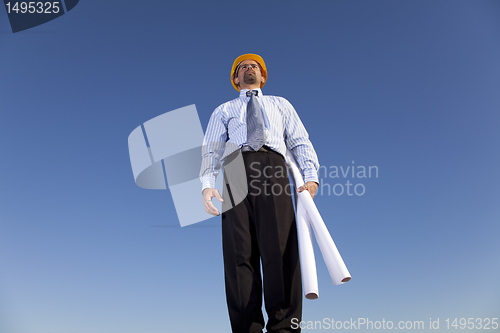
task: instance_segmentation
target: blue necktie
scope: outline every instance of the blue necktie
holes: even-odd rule
[[[265,141],[265,127],[263,115],[258,101],[255,96],[259,94],[257,90],[246,91],[246,95],[251,98],[250,99],[247,105],[247,144],[256,151],[257,151],[264,145]]]

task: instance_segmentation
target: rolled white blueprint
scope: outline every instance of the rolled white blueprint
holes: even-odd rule
[[[317,241],[326,264],[334,285],[340,285],[350,280],[351,276],[323,220],[309,192],[308,191],[304,191],[299,193],[297,203],[301,202],[306,211],[309,218],[308,220],[311,224]],[[305,184],[304,183],[302,176],[291,152],[288,150],[286,155],[286,161],[297,188]]]
[[[319,296],[319,292],[315,259],[312,241],[312,237],[311,228],[308,219],[307,213],[301,201],[297,201],[297,225],[299,248],[304,295],[308,299],[317,299]]]

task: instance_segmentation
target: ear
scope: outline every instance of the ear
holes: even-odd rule
[[[239,85],[239,78],[237,77],[236,76],[233,80],[236,85]]]
[[[261,77],[261,83],[265,83],[266,81],[267,80],[263,77]]]

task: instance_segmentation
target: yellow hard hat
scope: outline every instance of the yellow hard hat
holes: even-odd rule
[[[234,83],[234,78],[235,72],[241,62],[245,60],[253,60],[259,63],[261,67],[262,71],[262,77],[264,77],[265,81],[266,82],[261,83],[261,88],[264,86],[267,81],[267,71],[265,63],[262,57],[256,54],[245,54],[240,56],[234,61],[231,72],[231,82],[234,88],[238,91],[240,91],[238,85]]]

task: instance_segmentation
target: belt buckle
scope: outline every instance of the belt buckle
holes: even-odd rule
[[[249,146],[245,145],[241,147],[241,152],[254,152],[253,148],[252,148]]]

